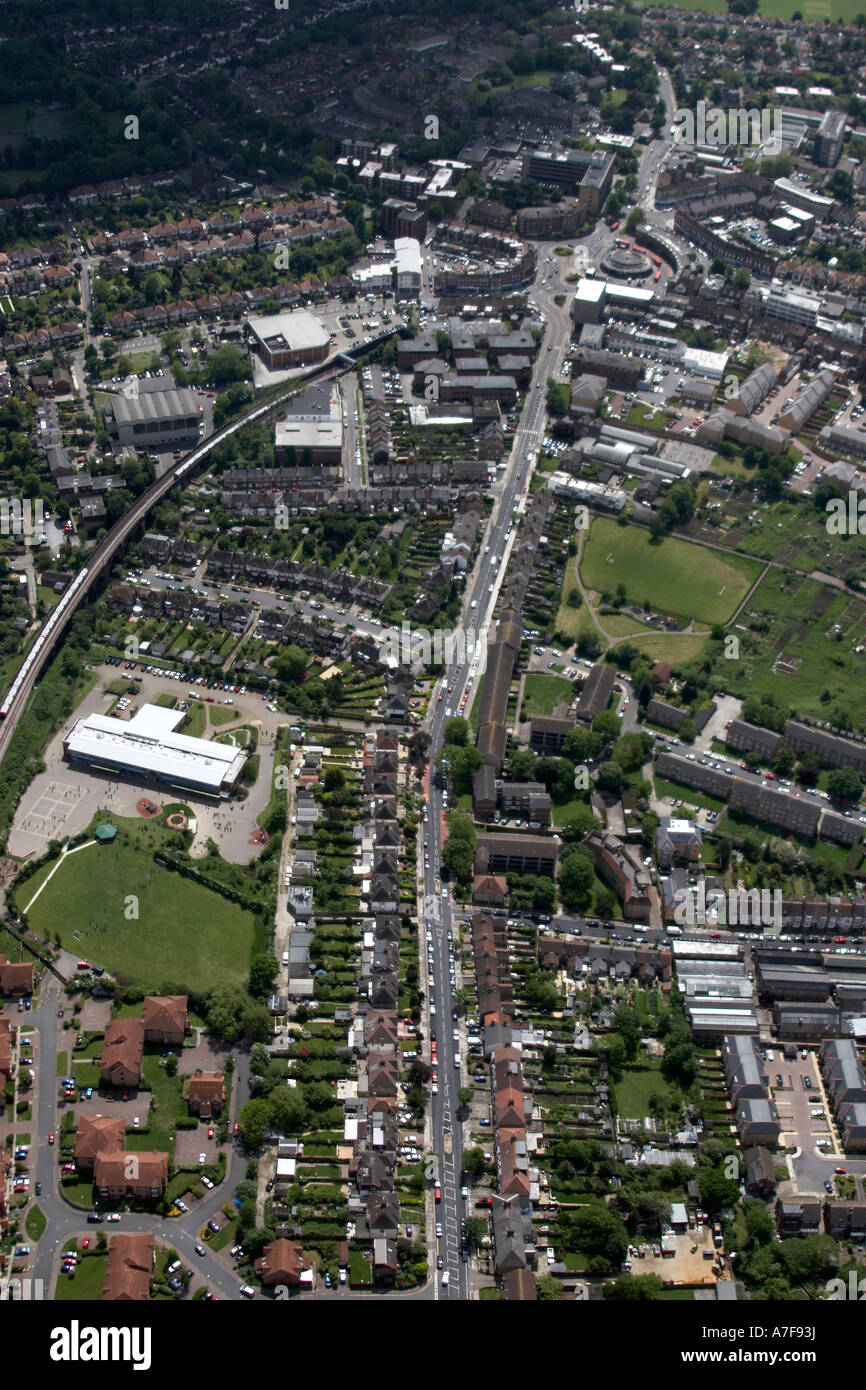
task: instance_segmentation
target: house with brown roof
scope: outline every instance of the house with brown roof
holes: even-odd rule
[[[381,1051],[390,1051],[396,1049],[398,1036],[396,1011],[370,1009],[365,1018],[364,1038],[368,1047]]]
[[[144,1037],[147,1042],[178,1046],[182,1045],[186,1028],[187,1016],[187,996],[146,996],[143,1002],[142,1011],[142,1020],[144,1027]]]
[[[301,1273],[310,1267],[303,1258],[301,1245],[284,1238],[279,1238],[264,1247],[261,1256],[254,1264],[255,1273],[264,1286],[271,1287],[276,1285],[299,1286]]]
[[[474,876],[473,885],[473,902],[480,904],[498,907],[504,906],[507,896],[507,878],[503,875],[479,874]]]
[[[155,1259],[155,1241],[152,1235],[144,1233],[114,1235],[110,1243],[102,1297],[103,1301],[145,1301],[149,1298],[152,1271]]]
[[[144,1151],[130,1152],[120,1151],[111,1153],[97,1153],[94,1163],[94,1183],[100,1197],[114,1200],[129,1197],[151,1200],[161,1196],[166,1186],[168,1165],[168,1153],[156,1151]]]
[[[116,1087],[136,1086],[140,1083],[144,1040],[144,1025],[141,1019],[128,1018],[109,1021],[106,1027],[103,1050],[99,1062],[101,1078],[104,1083]]]
[[[98,1154],[122,1151],[124,1147],[125,1123],[121,1117],[83,1115],[80,1120],[74,1144],[74,1161],[79,1172],[86,1173],[92,1172]]]
[[[368,1093],[374,1096],[395,1096],[397,1092],[398,1074],[398,1065],[395,1057],[392,1053],[372,1052],[368,1055],[366,1070]]]
[[[32,995],[33,991],[33,962],[16,963],[8,962],[5,955],[0,955],[0,994],[9,997],[22,997]]]
[[[652,668],[650,674],[656,689],[664,691],[667,687],[670,681],[672,672],[672,668],[667,662],[659,661]]]
[[[202,1119],[215,1117],[221,1113],[226,1097],[225,1079],[223,1074],[212,1074],[198,1073],[189,1080],[188,1102],[190,1111]]]

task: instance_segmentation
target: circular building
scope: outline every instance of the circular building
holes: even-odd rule
[[[653,266],[649,256],[628,248],[614,247],[606,252],[601,262],[601,269],[609,277],[623,280],[642,279],[647,278],[652,274]]]

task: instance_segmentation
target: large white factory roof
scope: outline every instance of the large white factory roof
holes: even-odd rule
[[[221,744],[175,732],[175,727],[182,717],[180,712],[146,703],[129,722],[121,722],[114,718],[93,714],[79,720],[65,741],[66,750],[71,756],[113,763],[121,762],[128,767],[157,775],[165,780],[193,783],[216,793],[236,780],[246,760],[246,752],[229,744]]]

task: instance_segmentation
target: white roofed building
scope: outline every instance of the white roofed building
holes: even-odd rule
[[[175,732],[182,717],[181,712],[146,703],[131,720],[123,723],[112,717],[92,714],[78,720],[64,742],[64,750],[70,761],[146,783],[173,787],[214,797],[227,798],[238,783],[247,759],[246,750]]]

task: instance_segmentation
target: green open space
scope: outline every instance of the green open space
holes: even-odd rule
[[[634,526],[621,526],[607,518],[596,518],[593,522],[581,556],[580,573],[584,585],[597,591],[614,594],[620,584],[625,585],[627,600],[645,604],[673,616],[710,623],[723,623],[730,617],[760,573],[760,564],[743,556],[727,556],[670,536],[659,545],[652,544],[649,532]]]
[[[254,946],[255,924],[252,914],[206,887],[157,866],[151,854],[127,844],[116,842],[67,856],[28,913],[29,924],[38,934],[53,938],[59,925],[70,948],[92,959],[123,981],[147,990],[160,988],[165,981],[180,981],[193,993],[205,992],[221,980],[242,978],[247,972]],[[32,898],[43,870],[22,886],[20,908]],[[138,919],[128,920],[124,913],[131,897],[137,899]],[[100,883],[100,893],[94,893],[94,882]]]
[[[47,1225],[47,1220],[39,1205],[33,1205],[28,1212],[25,1221],[25,1230],[29,1239],[35,1242],[39,1240],[44,1233]]]
[[[79,1260],[73,1276],[62,1274],[58,1275],[56,1290],[54,1296],[55,1301],[101,1301],[107,1268],[108,1254],[92,1254],[84,1253]]]
[[[558,704],[569,705],[573,698],[573,685],[571,681],[563,677],[538,673],[529,673],[525,678],[523,700],[521,710],[521,719],[525,720],[537,715],[551,715]]]
[[[649,1098],[655,1094],[667,1100],[670,1094],[668,1086],[660,1071],[654,1068],[639,1067],[625,1069],[621,1080],[616,1083],[615,1090],[618,1114],[626,1118],[643,1118],[651,1113],[649,1107]]]

